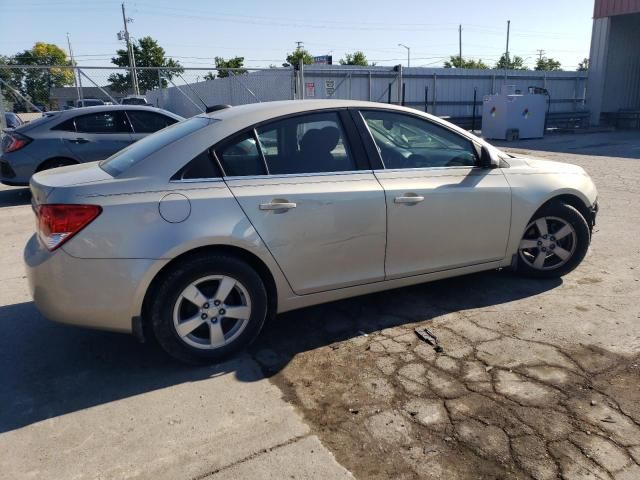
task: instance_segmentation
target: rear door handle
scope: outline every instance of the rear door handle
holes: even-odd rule
[[[421,202],[424,201],[424,196],[420,196],[413,194],[405,194],[407,195],[395,197],[394,202],[400,204],[416,204]]]
[[[82,144],[90,142],[91,141],[85,138],[76,138],[74,139],[69,139],[68,141],[72,143],[78,144]]]
[[[297,207],[297,204],[292,202],[286,202],[274,201],[269,203],[263,203],[259,205],[260,210],[266,211],[283,210],[289,210]]]

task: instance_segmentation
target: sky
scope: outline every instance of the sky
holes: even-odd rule
[[[510,53],[524,58],[527,65],[534,66],[540,49],[561,62],[564,69],[574,70],[582,59],[589,56],[593,8],[593,0],[495,0],[488,2],[468,0],[386,0],[300,1],[236,0],[232,1],[196,0],[127,0],[125,4],[127,15],[134,20],[128,24],[132,38],[150,36],[157,39],[168,55],[188,67],[213,66],[213,57],[244,56],[246,66],[261,67],[282,63],[300,40],[313,55],[333,54],[334,64],[347,53],[362,49],[369,60],[381,65],[407,64],[407,50],[397,44],[402,43],[411,48],[411,66],[440,67],[446,57],[458,54],[458,25],[462,25],[463,56],[482,60],[492,66],[505,50],[507,20],[511,20]],[[117,49],[124,47],[115,34],[123,29],[121,0],[0,0],[0,54],[9,55],[31,48],[37,40],[56,44],[66,49],[66,34],[69,33],[78,64],[86,66],[106,66]]]

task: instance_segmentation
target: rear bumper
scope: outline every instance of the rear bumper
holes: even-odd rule
[[[30,177],[34,172],[35,168],[30,158],[19,151],[0,157],[0,182],[6,185],[15,186],[28,186]]]
[[[140,315],[142,300],[150,279],[165,261],[142,259],[81,259],[70,256],[62,249],[50,252],[42,246],[34,234],[25,247],[24,257],[31,294],[38,309],[45,317],[53,321],[91,328],[132,333],[132,318]]]

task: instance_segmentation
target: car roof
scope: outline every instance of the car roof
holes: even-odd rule
[[[208,114],[204,113],[197,116],[219,120],[226,120],[238,129],[287,115],[330,109],[356,108],[361,109],[377,109],[394,110],[428,118],[434,122],[443,125],[450,129],[455,130],[466,136],[470,136],[468,132],[435,116],[416,109],[386,103],[349,100],[287,100],[283,101],[264,102],[242,105],[215,111]]]
[[[75,117],[79,115],[113,111],[125,111],[138,110],[146,112],[152,111],[173,117],[177,120],[183,120],[184,118],[172,112],[154,107],[142,105],[122,105],[119,104],[115,105],[105,105],[82,107],[62,111],[57,117],[59,119],[66,119]]]
[[[44,117],[48,120],[43,122],[36,121],[30,122],[20,126],[21,131],[26,131],[42,127],[49,129],[51,121],[61,122],[78,116],[87,114],[114,111],[125,111],[138,110],[146,112],[150,111],[160,113],[171,117],[179,121],[185,118],[169,111],[149,106],[137,105],[117,105],[106,105],[82,107],[59,111],[45,112]]]

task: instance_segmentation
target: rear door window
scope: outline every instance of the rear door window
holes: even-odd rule
[[[198,155],[176,173],[171,179],[173,181],[196,180],[203,180],[222,177],[218,166],[212,156],[209,148],[207,150]]]
[[[257,129],[257,134],[269,171],[273,175],[336,172],[358,170],[356,163],[350,151],[344,131],[337,112],[324,112],[297,116],[269,123]]]
[[[131,123],[134,133],[153,133],[177,122],[175,119],[155,112],[136,110],[128,110],[127,114]]]
[[[258,148],[257,143],[252,130],[232,138],[216,148],[216,153],[222,165],[226,176],[248,176],[263,175],[267,173],[262,155]]]
[[[130,133],[130,128],[122,111],[107,111],[75,117],[76,132],[91,133]]]

